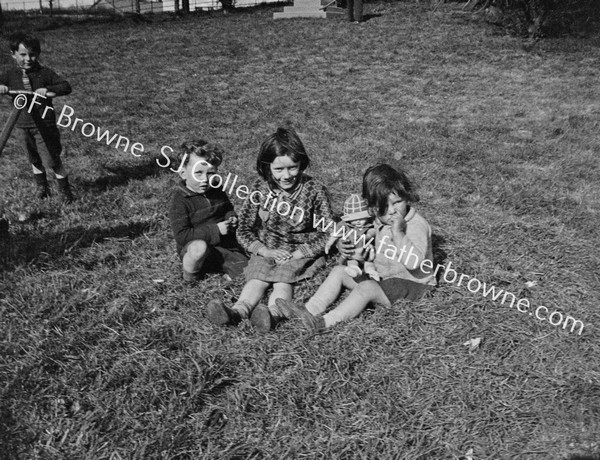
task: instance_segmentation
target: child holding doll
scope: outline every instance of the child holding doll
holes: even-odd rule
[[[351,277],[342,266],[336,266],[316,292],[303,307],[285,299],[277,299],[277,304],[286,316],[301,319],[305,327],[314,331],[323,330],[345,320],[357,317],[371,302],[390,306],[399,299],[417,300],[436,285],[433,269],[432,254],[431,229],[427,222],[412,205],[418,198],[413,186],[405,174],[385,164],[368,168],[363,177],[363,196],[376,220],[375,254],[374,265],[382,281],[377,281],[364,276],[356,278]],[[325,313],[329,306],[337,300],[344,288],[352,291],[335,309]]]

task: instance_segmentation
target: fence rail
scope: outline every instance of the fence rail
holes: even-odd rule
[[[42,14],[91,14],[114,13],[118,14],[135,13],[153,13],[187,11],[188,12],[217,10],[230,7],[247,7],[270,3],[285,3],[287,0],[166,0],[162,1],[142,0],[12,0],[0,2],[1,12],[20,12]]]

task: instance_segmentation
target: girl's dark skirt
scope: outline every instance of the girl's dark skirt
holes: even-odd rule
[[[274,258],[267,258],[256,255],[252,255],[244,272],[247,281],[256,279],[267,282],[278,283],[294,283],[311,277],[315,274],[317,270],[325,266],[325,261],[323,257],[315,259],[310,258],[294,259],[288,261],[280,265],[276,265]]]
[[[378,283],[391,304],[401,299],[413,300],[417,300],[423,297],[429,292],[434,289],[434,286],[425,284],[418,283],[413,281],[400,278],[389,278],[377,282]],[[357,283],[365,281],[373,281],[368,275],[364,274],[352,279]]]

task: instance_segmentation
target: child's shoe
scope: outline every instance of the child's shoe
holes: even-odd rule
[[[50,190],[46,175],[46,172],[41,174],[34,174],[34,177],[37,189],[37,198],[44,199],[50,196]]]
[[[281,310],[286,317],[300,319],[306,329],[312,332],[318,332],[326,329],[325,322],[322,316],[314,316],[303,306],[298,305],[293,302],[279,298],[280,299],[276,299],[276,304]]]
[[[260,303],[252,312],[250,319],[251,324],[261,333],[266,333],[270,331],[274,328],[277,323],[276,319],[271,313],[268,307]]]
[[[68,176],[63,178],[57,178],[58,188],[60,194],[63,202],[66,204],[73,203],[74,199],[68,179]]]
[[[210,322],[216,325],[230,325],[234,326],[240,323],[242,319],[240,313],[224,305],[222,301],[214,299],[207,304],[207,317]]]

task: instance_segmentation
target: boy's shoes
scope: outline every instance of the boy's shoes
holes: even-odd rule
[[[240,313],[224,305],[222,301],[214,299],[209,301],[207,307],[207,317],[210,322],[216,325],[232,325],[234,326],[240,323],[242,319]]]
[[[298,305],[293,302],[279,298],[280,299],[276,299],[276,304],[281,310],[284,315],[289,318],[296,318],[301,320],[306,329],[312,332],[317,332],[325,330],[326,328],[324,320],[322,316],[314,316],[303,306]]]
[[[268,307],[260,303],[252,312],[250,319],[251,324],[261,333],[266,333],[274,329],[278,321],[276,319],[271,313]]]
[[[68,179],[68,176],[63,178],[57,178],[58,188],[63,203],[67,204],[72,203],[74,199]]]
[[[36,194],[38,199],[44,199],[50,196],[50,190],[46,175],[46,173],[41,174],[34,174],[34,179],[36,184],[37,190]]]

